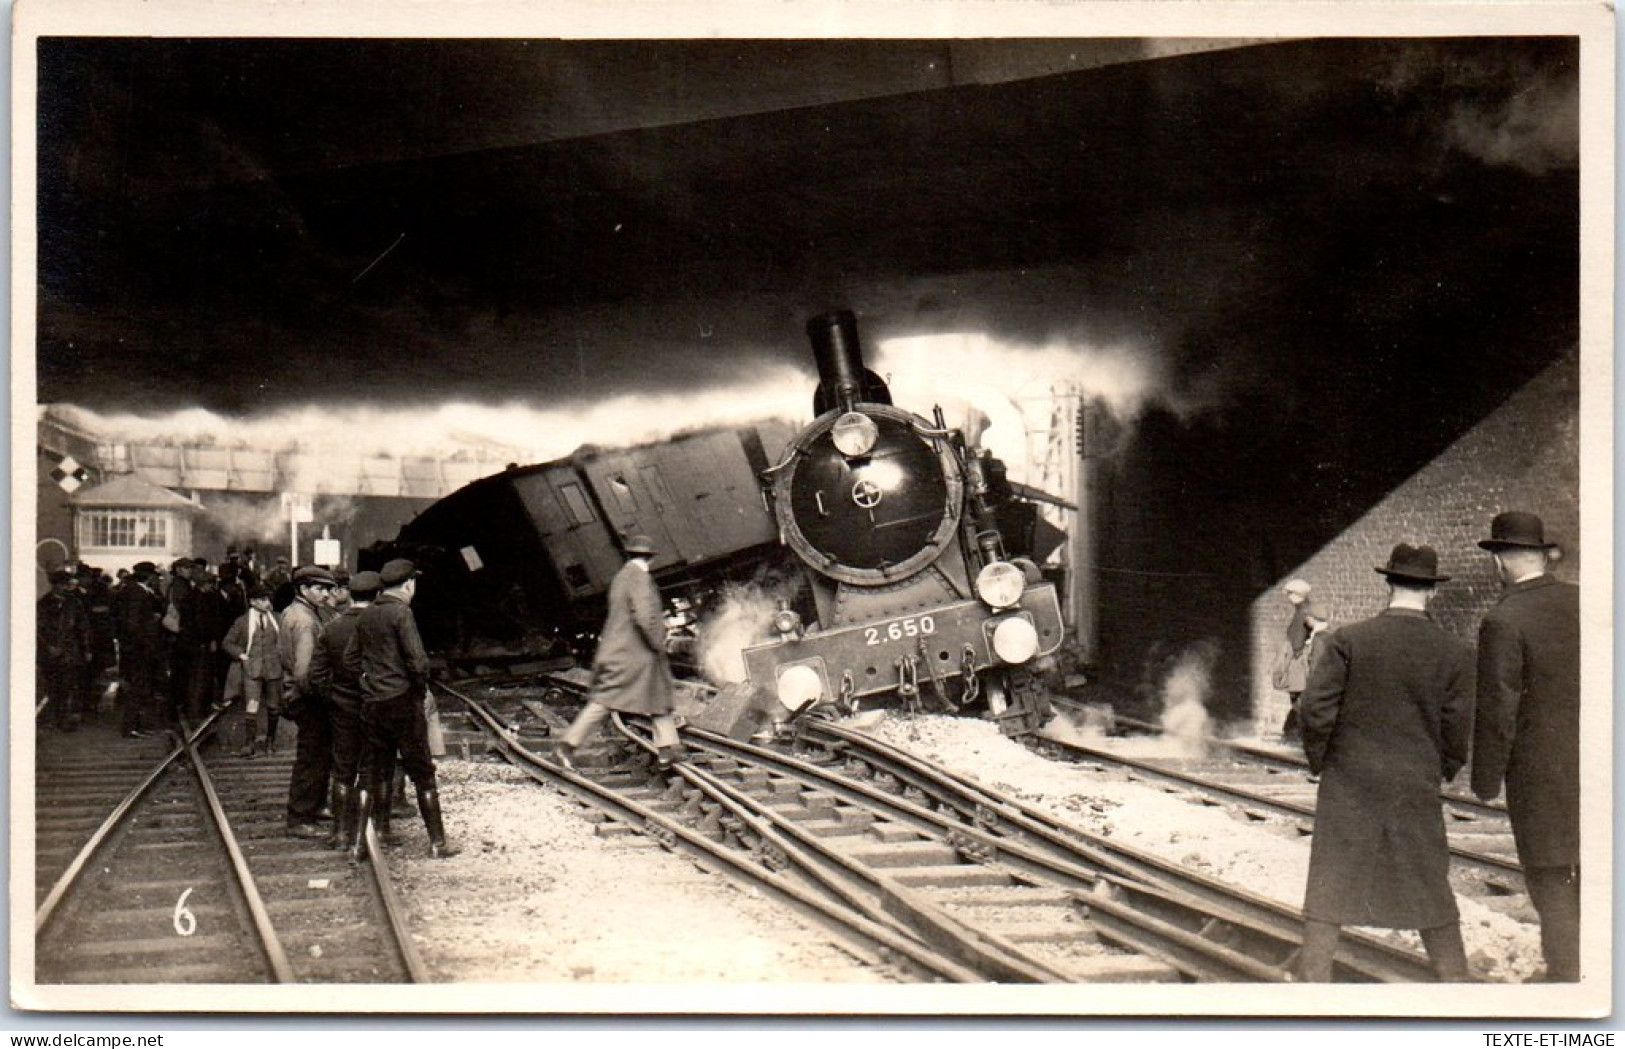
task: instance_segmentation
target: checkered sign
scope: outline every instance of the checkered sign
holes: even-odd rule
[[[50,475],[55,482],[67,492],[71,494],[88,481],[91,475],[88,470],[70,456],[65,456],[56,468],[52,470]]]

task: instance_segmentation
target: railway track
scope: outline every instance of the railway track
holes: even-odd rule
[[[420,982],[426,978],[370,827],[366,837],[373,862],[352,869],[342,852],[327,849],[322,841],[291,837],[285,833],[284,804],[292,759],[291,742],[279,756],[203,758],[198,749],[219,716],[213,715],[187,736],[124,741],[111,762],[87,762],[88,749],[40,761],[36,771],[37,867],[35,941],[36,983],[53,984]]]
[[[621,746],[633,757],[618,764],[588,750],[582,777],[521,746],[512,726],[467,693],[456,691],[512,761],[518,750],[536,778],[575,791],[635,792],[648,810],[631,817],[676,841],[667,825],[650,823],[651,813],[750,858],[749,863],[791,878],[844,914],[857,916],[990,982],[1282,981],[1296,953],[1301,922],[1295,912],[1119,847],[1107,849],[1084,834],[857,734],[819,733],[830,726],[809,722],[797,753],[755,746],[689,727],[690,759],[663,776],[655,773],[649,743],[633,728]],[[1355,936],[1338,960],[1340,980],[1410,982],[1430,978],[1424,958],[1384,943]],[[529,714],[555,723],[564,719],[537,703],[521,701]],[[575,692],[581,683],[553,678],[550,687]]]
[[[1185,797],[1197,804],[1224,807],[1249,822],[1284,821],[1306,836],[1313,831],[1317,784],[1309,775],[1306,761],[1286,750],[1209,738],[1198,740],[1198,756],[1145,756],[1123,751],[1126,744],[1108,740],[1090,744],[1051,732],[1041,733],[1035,747],[1046,756],[1121,775]],[[1484,803],[1458,790],[1441,791],[1452,862],[1452,885],[1460,894],[1477,899],[1496,910],[1515,915],[1531,914],[1505,805]],[[1136,723],[1136,727],[1154,730],[1154,726]]]

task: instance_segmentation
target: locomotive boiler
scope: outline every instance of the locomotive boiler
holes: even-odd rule
[[[968,444],[963,431],[948,428],[939,407],[930,420],[894,406],[883,380],[864,367],[854,314],[844,310],[813,318],[807,325],[821,379],[814,398],[815,420],[792,439],[783,459],[762,474],[781,538],[803,565],[808,595],[801,611],[784,603],[773,622],[774,639],[744,650],[748,682],[796,714],[825,703],[845,713],[873,706],[988,712],[1010,736],[1036,731],[1050,718],[1049,705],[1036,684],[1034,667],[1063,644],[1063,624],[1058,595],[1030,559],[1011,554],[1000,528],[1002,465]]]

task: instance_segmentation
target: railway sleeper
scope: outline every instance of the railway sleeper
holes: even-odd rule
[[[871,868],[884,869],[925,866],[942,866],[950,864],[958,858],[957,851],[947,844],[926,839],[920,839],[902,843],[880,843],[866,844],[850,850],[847,854],[848,858]]]
[[[982,865],[956,864],[930,866],[923,865],[895,871],[892,876],[900,883],[913,887],[942,890],[984,886],[1009,886],[1015,883],[1009,873],[999,868]]]
[[[236,984],[248,982],[265,982],[260,977],[260,966],[254,964],[244,967],[240,957],[219,962],[198,962],[168,966],[164,969],[163,977],[165,984]],[[146,967],[132,968],[108,967],[75,971],[70,979],[42,978],[41,983],[85,984],[90,985],[148,984],[153,981],[153,972]]]

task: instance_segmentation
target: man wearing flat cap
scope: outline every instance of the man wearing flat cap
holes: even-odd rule
[[[656,552],[652,539],[636,534],[622,543],[626,561],[611,582],[606,620],[594,655],[589,701],[569,728],[556,752],[563,765],[574,767],[574,754],[612,711],[651,716],[659,764],[664,768],[681,759],[681,747],[674,719],[674,686],[665,646],[666,632],[662,601],[648,568]]]
[[[333,816],[327,845],[332,848],[343,848],[354,838],[356,826],[357,786],[364,740],[361,719],[362,694],[359,661],[345,659],[362,611],[369,607],[383,586],[380,574],[373,571],[361,571],[346,580],[350,600],[322,630],[312,661],[311,686],[328,706],[331,726],[331,809]]]
[[[1332,632],[1313,667],[1300,701],[1301,732],[1311,772],[1321,776],[1303,913],[1306,925],[1297,976],[1308,983],[1332,980],[1335,949],[1342,925],[1418,929],[1439,981],[1466,981],[1469,973],[1457,906],[1448,878],[1449,854],[1439,789],[1465,764],[1472,717],[1471,660],[1467,648],[1427,617],[1427,605],[1436,586],[1450,577],[1439,574],[1435,549],[1396,544],[1386,565],[1376,567],[1390,586],[1389,606],[1379,615]]]
[[[75,572],[58,568],[49,574],[51,590],[38,600],[36,608],[37,647],[36,651],[37,685],[40,694],[50,699],[55,728],[68,732],[77,731],[84,696],[85,670],[92,658],[89,615],[77,590]]]
[[[335,614],[331,606],[336,581],[329,569],[307,564],[294,571],[291,579],[295,599],[280,613],[280,641],[283,667],[281,713],[298,725],[295,759],[291,773],[286,819],[288,833],[301,837],[323,837],[328,832],[320,825],[328,794],[328,780],[331,761],[331,726],[325,702],[311,690],[310,669],[320,632]],[[277,718],[274,712],[269,721],[267,747],[274,752]]]
[[[1504,593],[1481,623],[1478,642],[1477,701],[1471,779],[1473,792],[1486,801],[1497,796],[1505,782],[1508,810],[1528,892],[1540,919],[1545,982],[1573,982],[1579,979],[1580,866],[1579,849],[1579,587],[1559,581],[1546,571],[1553,544],[1546,541],[1542,519],[1532,513],[1506,512],[1492,519],[1491,537],[1478,543],[1493,556]]]
[[[424,700],[429,682],[429,661],[409,605],[416,593],[417,568],[409,559],[395,559],[386,563],[378,572],[382,589],[376,600],[361,612],[345,660],[359,659],[362,694],[361,718],[365,740],[357,795],[355,835],[350,844],[351,860],[359,860],[368,818],[385,807],[389,759],[396,753],[415,788],[421,817],[428,833],[431,858],[454,857],[461,850],[447,839],[433,758],[430,753]]]

